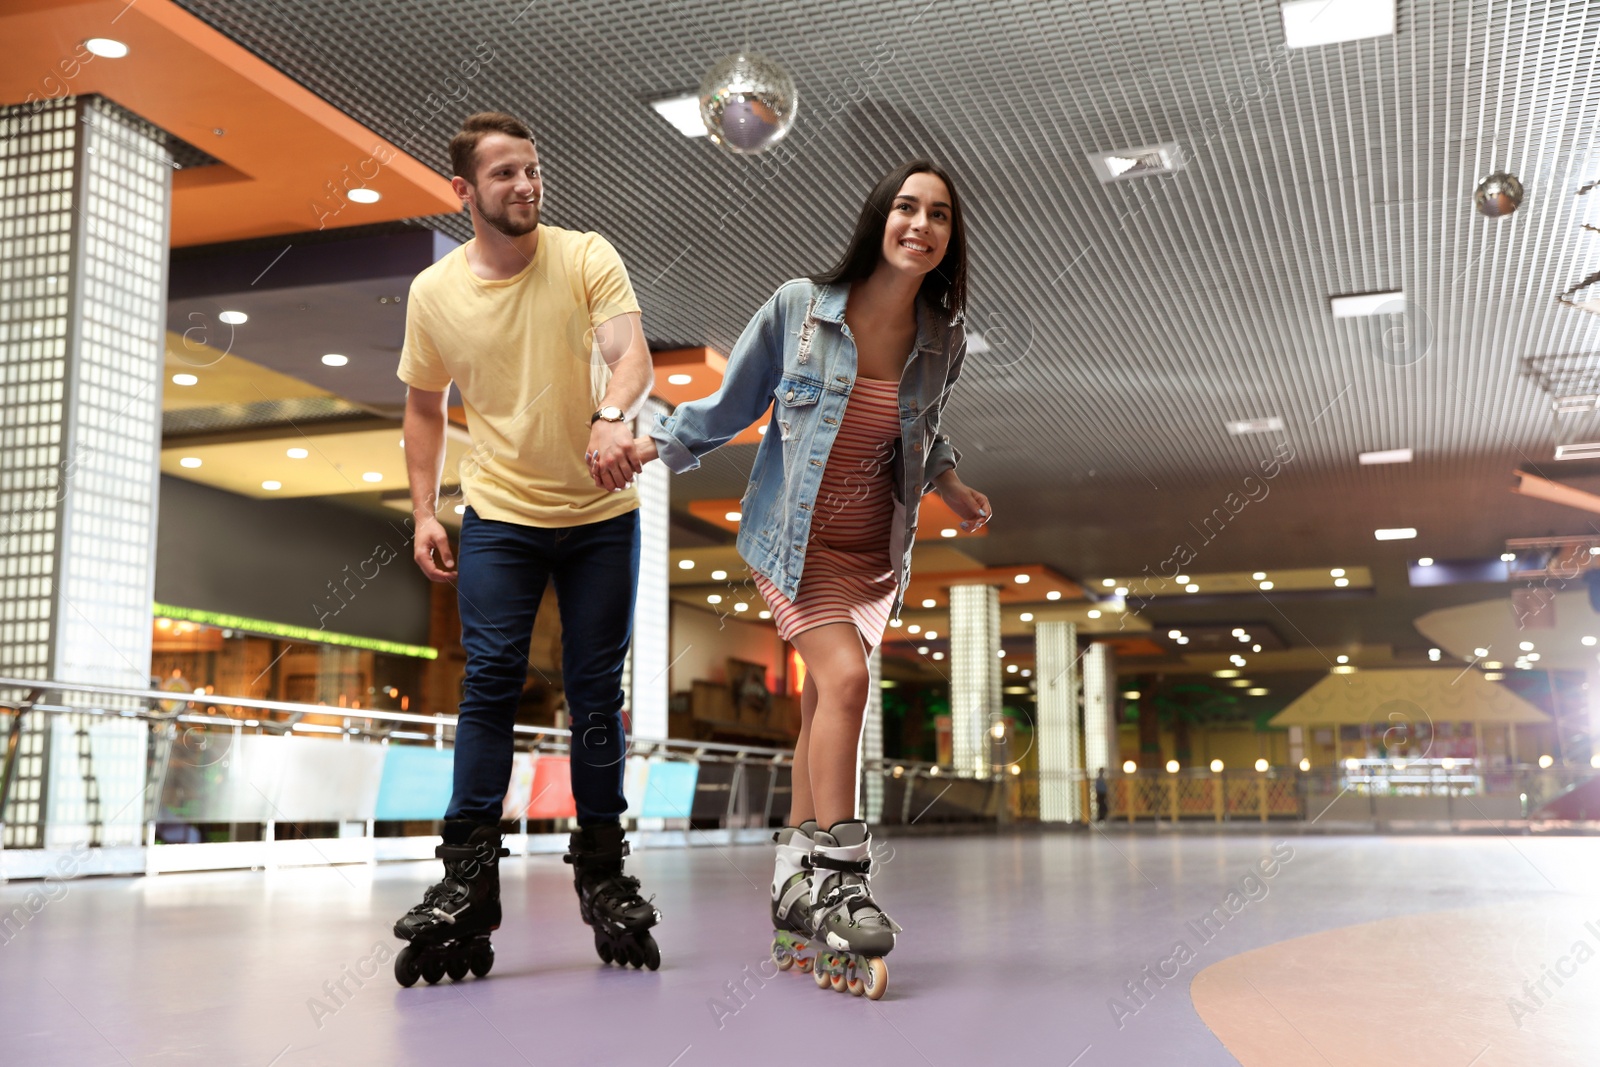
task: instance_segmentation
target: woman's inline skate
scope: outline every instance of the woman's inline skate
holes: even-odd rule
[[[827,831],[816,831],[810,860],[813,871],[812,909],[808,920],[819,951],[812,971],[817,985],[877,1000],[885,994],[889,975],[884,957],[893,949],[899,927],[873,901],[868,883],[872,840],[863,821],[849,820],[836,823]]]
[[[772,959],[781,970],[796,968],[802,972],[811,972],[817,954],[808,921],[812,898],[811,852],[814,846],[813,836],[817,828],[815,820],[806,820],[797,827],[786,827],[778,831],[773,838],[776,845],[775,868],[771,891],[771,917],[774,930],[771,951]]]

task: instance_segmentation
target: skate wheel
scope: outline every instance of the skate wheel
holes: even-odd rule
[[[774,950],[772,953],[772,958],[776,966],[781,970],[787,970],[794,966],[795,960],[790,954],[785,951]]]
[[[628,942],[622,948],[622,957],[625,965],[637,968],[642,968],[644,964],[644,955],[638,943]]]
[[[827,970],[822,961],[819,957],[814,966],[813,975],[816,985],[820,988],[826,988],[832,983]]]
[[[416,949],[408,944],[396,957],[394,967],[395,978],[401,987],[409,988],[415,984],[421,974],[416,958],[417,954]]]
[[[887,990],[888,972],[886,962],[881,958],[876,957],[865,960],[865,966],[858,970],[863,986],[864,995],[870,1000],[876,1001],[882,998]]]
[[[814,962],[811,957],[797,957],[796,964],[800,971],[807,974],[813,970]]]
[[[442,980],[445,975],[446,966],[444,960],[436,956],[431,956],[422,962],[421,971],[422,978],[430,985],[435,984]]]
[[[645,933],[641,941],[641,960],[644,967],[652,971],[656,971],[660,967],[661,958],[658,945],[650,934]]]
[[[854,975],[850,975],[846,980],[846,990],[851,996],[860,997],[864,995],[865,991],[865,982],[860,978]]]
[[[610,941],[601,933],[597,931],[595,935],[595,948],[600,959],[608,965],[618,958]]]
[[[459,946],[450,952],[445,963],[446,972],[452,981],[460,981],[464,979],[469,970],[469,964],[466,950],[464,946]]]
[[[490,942],[485,940],[471,947],[468,956],[468,964],[471,971],[476,977],[481,978],[486,976],[492,968],[494,963],[494,951]]]
[[[840,970],[834,971],[828,975],[831,986],[833,990],[843,992],[846,987],[847,977],[842,967]]]

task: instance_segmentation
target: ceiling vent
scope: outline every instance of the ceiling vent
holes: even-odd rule
[[[1101,183],[1106,184],[1121,180],[1175,174],[1185,163],[1178,142],[1164,144],[1094,153],[1089,156],[1090,163]]]

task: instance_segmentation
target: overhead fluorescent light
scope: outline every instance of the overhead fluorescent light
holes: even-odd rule
[[[1553,402],[1553,410],[1557,414],[1585,413],[1600,407],[1600,396],[1586,394],[1560,397],[1555,398]]]
[[[1406,298],[1402,290],[1382,292],[1345,295],[1330,297],[1330,307],[1334,318],[1344,318],[1363,317],[1384,314],[1403,314],[1406,309]]]
[[[1417,535],[1416,528],[1388,528],[1375,530],[1374,535],[1377,540],[1384,541],[1393,540],[1414,539]]]
[[[1579,460],[1600,458],[1600,441],[1566,445],[1558,445],[1555,450],[1555,460]]]
[[[1245,420],[1231,421],[1226,423],[1227,430],[1230,434],[1235,436],[1284,430],[1284,423],[1281,417],[1274,416]]]
[[[692,138],[707,136],[707,131],[700,113],[700,103],[697,95],[690,94],[671,98],[654,101],[649,105],[684,136]]]
[[[1396,0],[1286,0],[1281,6],[1287,48],[1306,48],[1383,36],[1394,35],[1396,27]]]
[[[1176,141],[1161,144],[1093,153],[1089,155],[1091,167],[1102,184],[1128,179],[1175,174],[1186,163],[1180,146]]]
[[[1364,452],[1359,454],[1359,462],[1363,465],[1369,465],[1403,463],[1408,463],[1412,461],[1414,452],[1409,448]]]

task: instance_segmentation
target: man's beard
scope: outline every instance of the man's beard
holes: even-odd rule
[[[539,205],[535,202],[526,222],[512,222],[508,210],[492,214],[484,208],[482,204],[478,204],[478,212],[485,221],[499,232],[511,238],[521,237],[535,230],[539,223],[540,212]]]

